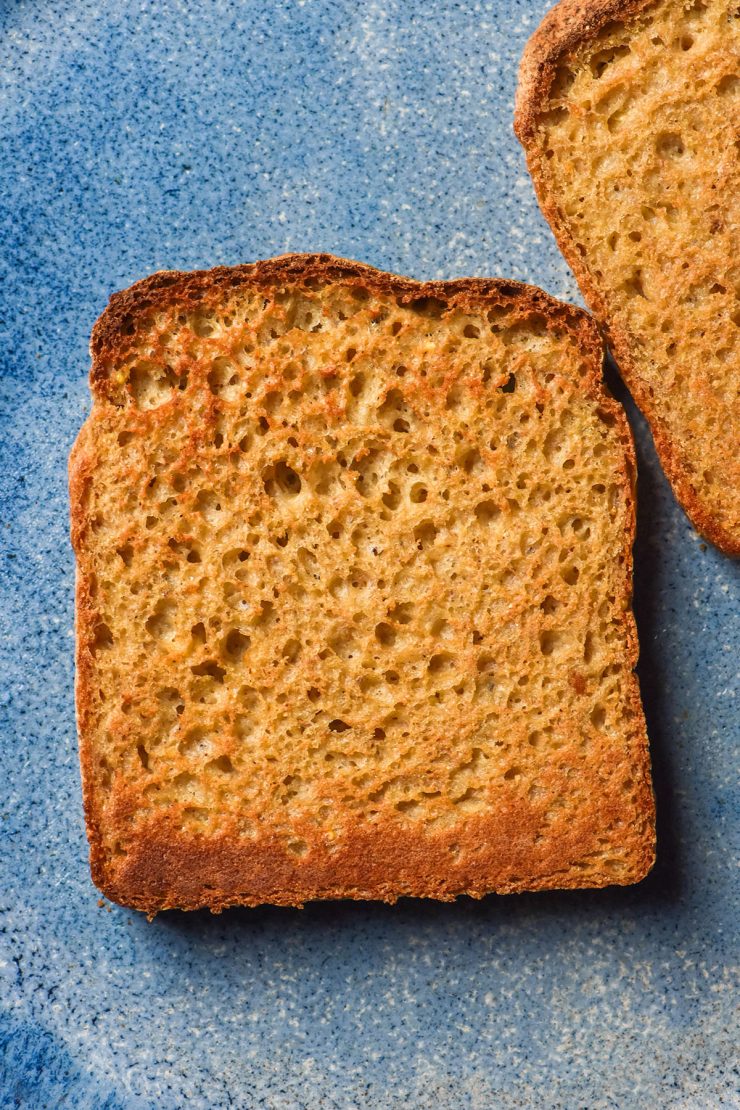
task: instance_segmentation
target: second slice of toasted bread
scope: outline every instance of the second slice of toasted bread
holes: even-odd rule
[[[627,0],[564,0],[549,14],[528,45],[521,66],[515,129],[526,150],[528,163],[542,207],[592,309],[605,329],[626,381],[650,423],[661,460],[678,496],[697,528],[728,553],[740,554],[740,108],[740,9],[736,0]]]
[[[78,439],[71,462],[72,529],[77,561],[77,698],[86,813],[94,879],[110,898],[147,911],[337,897],[393,899],[405,894],[434,897],[634,882],[653,862],[653,806],[644,720],[634,675],[638,646],[630,606],[634,460],[627,420],[601,384],[602,344],[590,317],[527,286],[483,280],[420,284],[323,255],[295,256],[211,273],[160,273],[114,297],[92,336],[94,408]]]

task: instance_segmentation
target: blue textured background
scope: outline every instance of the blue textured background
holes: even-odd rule
[[[0,759],[0,1105],[40,1108],[300,1107],[596,1108],[740,1106],[732,988],[737,985],[737,667],[740,644],[738,567],[701,543],[672,499],[641,421],[633,414],[641,462],[636,598],[642,648],[640,668],[653,751],[659,810],[659,864],[647,882],[632,890],[484,899],[483,903],[313,906],[302,912],[265,910],[144,918],[99,902],[89,879],[80,801],[72,693],[72,559],[67,536],[66,455],[87,410],[88,332],[110,293],[158,268],[237,263],[288,250],[325,249],[418,277],[497,274],[536,282],[560,297],[577,299],[575,286],[538,211],[510,125],[517,60],[546,3],[540,0],[241,3],[57,2],[0,3],[3,66],[0,70],[0,389],[0,651],[2,655]]]

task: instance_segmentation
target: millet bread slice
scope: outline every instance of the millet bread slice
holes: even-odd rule
[[[528,44],[521,65],[515,122],[541,206],[591,308],[604,328],[628,386],[650,422],[660,459],[677,495],[697,529],[729,554],[740,554],[740,122],[740,5],[737,0],[565,0],[551,11]]]
[[[155,275],[114,297],[92,333],[92,409],[71,457],[72,536],[77,559],[77,702],[86,815],[94,880],[111,899],[144,910],[267,903],[297,905],[314,898],[436,897],[635,882],[654,861],[654,815],[646,734],[634,669],[638,648],[631,608],[634,454],[626,417],[601,384],[602,345],[591,318],[531,287],[485,279],[421,284],[325,255],[296,255],[232,269]]]

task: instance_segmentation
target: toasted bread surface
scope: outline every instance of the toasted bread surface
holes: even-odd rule
[[[550,12],[528,44],[521,64],[515,122],[541,206],[591,308],[604,328],[626,382],[649,421],[663,466],[679,498],[697,529],[729,554],[740,555],[740,265],[740,9],[736,0],[564,0]]]
[[[146,911],[264,903],[299,905],[311,898],[435,897],[635,882],[648,871],[654,856],[654,810],[645,727],[634,670],[638,648],[631,606],[634,455],[625,415],[601,384],[602,340],[587,314],[515,282],[475,280],[420,284],[326,255],[303,255],[211,272],[156,274],[114,297],[92,334],[93,409],[76,442],[70,462],[72,537],[77,559],[77,702],[85,807],[94,881],[111,899]]]

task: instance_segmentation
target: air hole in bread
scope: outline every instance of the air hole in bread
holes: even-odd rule
[[[540,649],[543,655],[548,656],[561,649],[565,643],[565,637],[563,633],[555,630],[549,630],[541,633],[540,638]]]
[[[234,767],[229,755],[223,754],[206,763],[206,770],[215,771],[222,775],[230,775],[234,773]]]
[[[482,468],[482,459],[480,451],[475,447],[463,453],[459,462],[466,474],[470,474],[479,470]]]
[[[132,563],[134,554],[133,546],[129,543],[128,543],[116,548],[116,552],[126,567],[130,567]]]
[[[680,158],[685,152],[685,145],[681,135],[675,132],[664,132],[659,134],[656,140],[656,149],[659,156],[663,158]]]
[[[727,96],[740,96],[740,77],[734,74],[728,74],[721,79],[715,87],[716,94],[722,97]]]
[[[145,360],[132,367],[129,378],[129,382],[134,401],[139,409],[146,411],[155,409],[172,399],[174,390],[179,379],[171,367],[158,365]]]
[[[438,534],[438,530],[435,524],[431,521],[427,520],[416,526],[413,531],[414,538],[419,549],[423,550],[431,546],[434,542]]]
[[[204,623],[201,621],[193,625],[191,629],[191,637],[198,642],[202,644],[206,644],[206,631]]]
[[[146,619],[145,624],[146,631],[153,637],[160,640],[173,640],[176,634],[175,616],[177,609],[176,603],[168,599],[160,599],[157,603],[154,612]]]
[[[606,719],[606,712],[603,706],[598,705],[592,710],[590,719],[595,728],[600,730],[604,727]]]
[[[382,504],[392,511],[397,510],[401,502],[401,496],[399,487],[394,481],[389,481],[387,490],[382,497]]]
[[[398,302],[401,307],[409,309],[414,314],[436,320],[440,319],[443,315],[448,307],[446,302],[438,298],[429,296],[431,297],[420,297],[404,302],[400,300]]]
[[[441,652],[433,655],[430,659],[427,668],[430,673],[436,675],[448,670],[454,665],[454,656],[447,652]]]
[[[213,679],[218,683],[223,683],[226,672],[225,668],[221,667],[213,660],[208,660],[203,663],[191,666],[190,670],[194,676],[205,676]]]
[[[242,632],[238,629],[232,629],[225,638],[224,643],[224,652],[227,658],[233,661],[239,661],[250,647],[251,641],[250,637]]]
[[[501,514],[500,508],[491,500],[487,500],[478,503],[475,508],[475,516],[480,525],[487,526],[493,523]]]
[[[597,52],[591,56],[589,63],[592,74],[596,80],[600,79],[609,67],[616,61],[631,54],[630,46],[622,45],[616,46]]]
[[[375,626],[375,638],[384,646],[392,646],[396,639],[396,633],[392,626],[385,622],[381,622]]]
[[[94,656],[99,652],[107,650],[113,647],[114,641],[113,634],[108,624],[104,622],[99,622],[95,627],[91,647]]]

